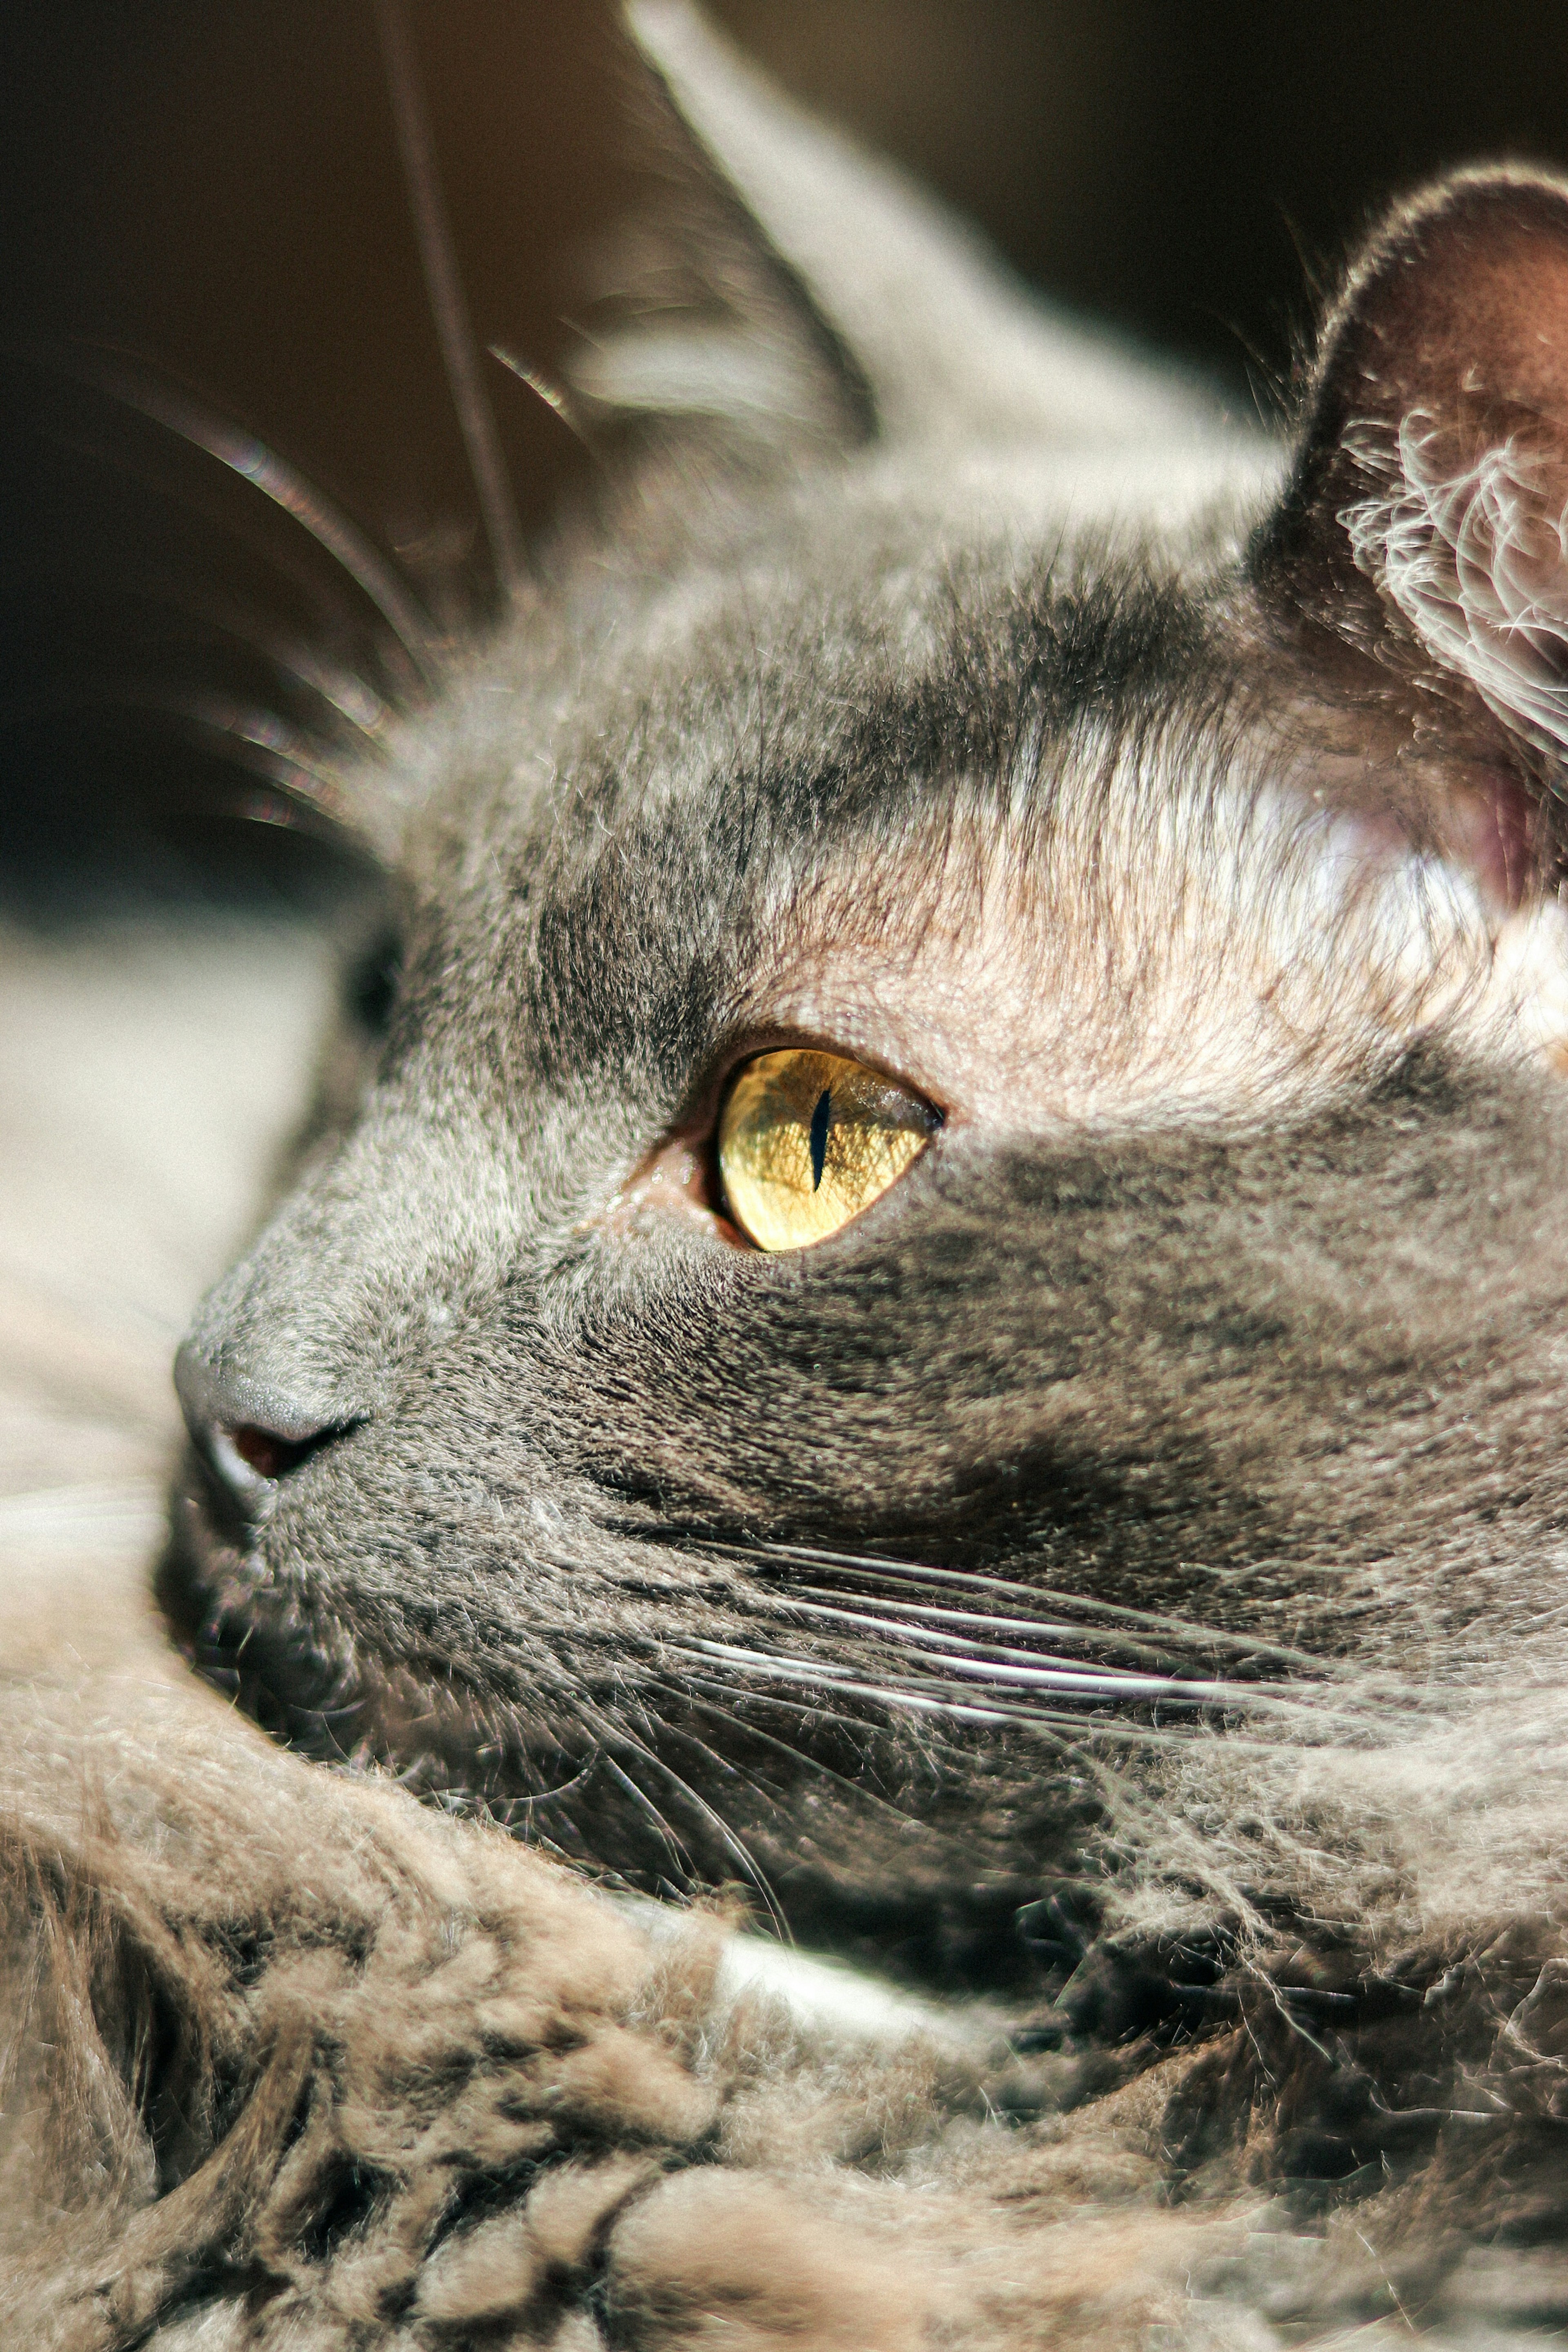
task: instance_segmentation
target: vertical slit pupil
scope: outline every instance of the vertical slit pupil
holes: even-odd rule
[[[831,1089],[825,1089],[819,1097],[813,1113],[810,1129],[810,1142],[814,1192],[819,1189],[824,1171],[832,1103]]]

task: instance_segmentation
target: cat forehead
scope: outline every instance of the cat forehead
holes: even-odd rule
[[[1237,558],[1259,504],[1250,471],[1229,464],[1181,484],[1166,514],[1150,481],[1084,502],[1075,525],[1048,471],[970,486],[856,471],[748,511],[668,565],[638,550],[595,557],[552,603],[525,613],[425,735],[407,868],[413,895],[447,946],[424,967],[462,995],[499,979],[497,1018],[547,1034],[576,1066],[646,1061],[651,1034],[667,1041],[671,1072],[711,1052],[715,1032],[785,1024],[856,1045],[943,1095],[921,1041],[943,1026],[973,1092],[984,1064],[1009,1100],[1069,1115],[1145,1090],[1206,1101],[1300,1082],[1303,1065],[1340,1074],[1372,1045],[1381,1052],[1488,987],[1496,936],[1468,884],[1416,848],[1336,821],[1324,773],[1377,762],[1373,720],[1324,736],[1258,628]]]
[[[716,559],[692,561],[672,578],[607,564],[552,611],[527,614],[417,747],[415,819],[404,853],[441,891],[464,879],[531,896],[571,887],[612,837],[674,846],[689,827],[711,849],[715,823],[744,819],[731,845],[752,866],[858,834],[901,838],[958,778],[1016,781],[1021,749],[1067,738],[1085,719],[1118,730],[1213,699],[1226,656],[1206,608],[1207,547],[1189,530],[1184,541],[1157,538],[1146,521],[1069,531],[1059,514],[1026,529],[995,500],[977,523],[934,501],[857,500],[846,492],[790,504]]]
[[[458,1040],[486,991],[536,1076],[616,1069],[670,1107],[730,1040],[779,1029],[821,1036],[896,1069],[951,1110],[1010,1126],[1202,1109],[1247,1111],[1363,1070],[1447,1016],[1493,1013],[1542,941],[1500,941],[1464,879],[1321,796],[1334,755],[1262,725],[1240,631],[1191,567],[1083,560],[954,574],[896,638],[860,607],[779,598],[758,622],[724,599],[671,593],[641,641],[572,646],[570,662],[505,689],[468,751],[424,890],[443,951],[429,961]],[[531,709],[546,723],[520,754]]]

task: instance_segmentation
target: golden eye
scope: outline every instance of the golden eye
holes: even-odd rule
[[[805,1247],[837,1231],[886,1191],[920,1154],[941,1122],[939,1113],[914,1093],[852,1059],[814,1049],[791,1048],[762,1054],[742,1066],[724,1100],[719,1125],[718,1160],[727,1206],[735,1221],[762,1250],[776,1252]]]

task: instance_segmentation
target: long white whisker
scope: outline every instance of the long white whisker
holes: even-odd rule
[[[376,15],[395,132],[430,308],[499,583],[504,596],[510,596],[523,567],[516,505],[494,416],[485,391],[443,191],[414,46],[402,0],[376,0]]]
[[[361,590],[382,616],[426,687],[439,683],[441,667],[433,626],[416,599],[367,538],[331,500],[260,438],[210,411],[193,395],[117,357],[114,367],[73,352],[70,363],[46,352],[37,361],[156,424],[254,487],[268,501],[296,520]]]
[[[1003,1692],[1037,1689],[1093,1704],[1130,1702],[1305,1720],[1318,1727],[1363,1720],[1340,1708],[1326,1707],[1316,1697],[1298,1699],[1248,1684],[1185,1681],[1122,1670],[1071,1667],[994,1668],[978,1662],[938,1655],[928,1663]],[[669,1643],[669,1654],[736,1666],[750,1674],[829,1690],[935,1712],[960,1713],[988,1721],[1058,1719],[1009,1706],[1005,1699],[984,1708],[977,1707],[978,1691],[957,1697],[930,1678],[886,1673],[873,1685],[865,1678],[865,1670],[817,1656],[805,1658],[703,1639],[688,1645]]]
[[[935,1639],[942,1630],[966,1625],[990,1630],[998,1634],[1014,1633],[1042,1640],[1068,1641],[1104,1640],[1102,1633],[1067,1622],[1038,1620],[952,1608],[941,1601],[901,1601],[879,1594],[871,1599],[852,1592],[834,1596],[834,1601],[807,1601],[794,1590],[768,1598],[781,1611],[831,1615],[873,1615],[878,1623],[935,1618],[939,1627],[924,1629]],[[1121,1646],[1159,1657],[1169,1654],[1152,1644],[1126,1641]],[[911,1638],[920,1630],[912,1621],[908,1624]],[[813,1587],[813,1591],[833,1593],[832,1587]]]
[[[945,1652],[958,1672],[979,1673],[982,1666],[960,1664],[959,1658],[994,1663],[1003,1680],[1007,1669],[1058,1671],[1075,1676],[1097,1673],[1114,1676],[1131,1695],[1139,1670],[1185,1696],[1205,1690],[1227,1706],[1258,1707],[1265,1698],[1306,1707],[1320,1719],[1330,1694],[1336,1721],[1350,1710],[1364,1715],[1373,1706],[1410,1712],[1447,1706],[1452,1695],[1382,1671],[1362,1670],[1353,1679],[1325,1661],[1317,1672],[1283,1677],[1203,1675],[1180,1667],[1164,1649],[1083,1628],[950,1610],[941,1605],[895,1602],[881,1595],[835,1594],[832,1587],[816,1587],[825,1598],[808,1598],[795,1590],[765,1597],[769,1605],[759,1612],[770,1621],[812,1621],[875,1634],[885,1642],[923,1654]],[[952,1630],[957,1624],[998,1628],[1079,1644],[1091,1651],[1088,1660],[968,1637]],[[1129,1667],[1102,1654],[1108,1645],[1131,1652],[1143,1660],[1142,1669]]]
[[[773,1614],[815,1619],[868,1630],[900,1643],[956,1653],[1032,1669],[1056,1667],[1073,1675],[1098,1671],[1126,1680],[1138,1675],[1139,1670],[1099,1661],[1088,1668],[1069,1658],[1026,1650],[1001,1643],[976,1641],[952,1631],[955,1624],[989,1625],[1049,1638],[1084,1641],[1082,1628],[1013,1619],[988,1620],[983,1613],[925,1609],[918,1613],[941,1618],[937,1625],[910,1622],[917,1608],[879,1601],[854,1609],[790,1594],[780,1598]],[[1251,1691],[1277,1691],[1294,1686],[1276,1682],[1250,1681],[1240,1686]],[[1169,1673],[1152,1674],[1144,1672],[1163,1685],[1172,1681]],[[1185,1687],[1196,1687],[1191,1677],[1178,1677]],[[898,1617],[882,1612],[900,1610]]]
[[[1279,1660],[1321,1675],[1343,1672],[1339,1663],[1249,1633],[1201,1625],[1046,1586],[1033,1586],[985,1573],[872,1555],[856,1555],[796,1544],[772,1543],[749,1545],[700,1538],[702,1549],[765,1567],[771,1561],[827,1567],[857,1578],[957,1587],[967,1592],[995,1593],[1012,1601],[1047,1605],[1067,1613],[1174,1638],[1190,1647],[1208,1645]]]
[[[1016,1665],[961,1658],[939,1651],[928,1660],[931,1666],[969,1673],[1005,1684],[1015,1683],[1101,1696],[1178,1696],[1210,1705],[1222,1693],[1228,1695],[1238,1688],[1250,1694],[1258,1686],[1183,1681],[1172,1676],[1152,1675],[1127,1668],[1083,1666],[1066,1660],[1046,1660],[1037,1664]],[[811,1662],[812,1670],[839,1680],[853,1678],[857,1669],[816,1657]],[[771,1654],[723,1644],[723,1654],[737,1660],[761,1658]],[[720,1645],[704,1643],[701,1647],[717,1651]],[[862,1618],[858,1622],[872,1626],[875,1621]]]
[[[982,1625],[997,1622],[1014,1629],[1086,1641],[1096,1638],[1076,1628],[1036,1625],[1019,1620],[989,1620],[982,1614],[891,1603],[879,1596],[857,1607],[842,1607],[793,1594],[779,1596],[768,1617],[842,1623],[942,1663],[941,1652],[958,1672],[979,1674],[992,1662],[1005,1680],[1007,1669],[1056,1671],[1077,1677],[1098,1673],[1115,1676],[1122,1689],[1133,1696],[1137,1672],[1100,1655],[1087,1661],[969,1638],[951,1631],[953,1621]],[[1353,1685],[1324,1675],[1281,1678],[1200,1676],[1165,1664],[1142,1670],[1180,1696],[1209,1691],[1225,1706],[1256,1708],[1267,1698],[1306,1708],[1321,1720],[1325,1700],[1315,1694],[1331,1694],[1333,1719],[1342,1720],[1352,1705],[1361,1713],[1376,1705],[1409,1712],[1446,1704],[1448,1695],[1384,1674],[1363,1674]],[[1164,1660],[1168,1654],[1133,1643],[1121,1645],[1144,1652],[1146,1660]],[[937,1619],[933,1625],[909,1622],[912,1614]],[[882,1614],[898,1608],[897,1618]]]

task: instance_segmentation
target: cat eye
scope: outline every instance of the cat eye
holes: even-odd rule
[[[724,1099],[718,1129],[718,1162],[727,1213],[758,1247],[769,1253],[800,1249],[823,1240],[858,1215],[905,1172],[942,1123],[941,1115],[919,1095],[853,1059],[816,1049],[788,1048],[758,1055],[742,1067]]]
[[[387,1031],[402,973],[403,944],[395,932],[389,929],[377,932],[350,969],[344,985],[345,1007],[352,1018],[369,1037],[379,1040]]]

